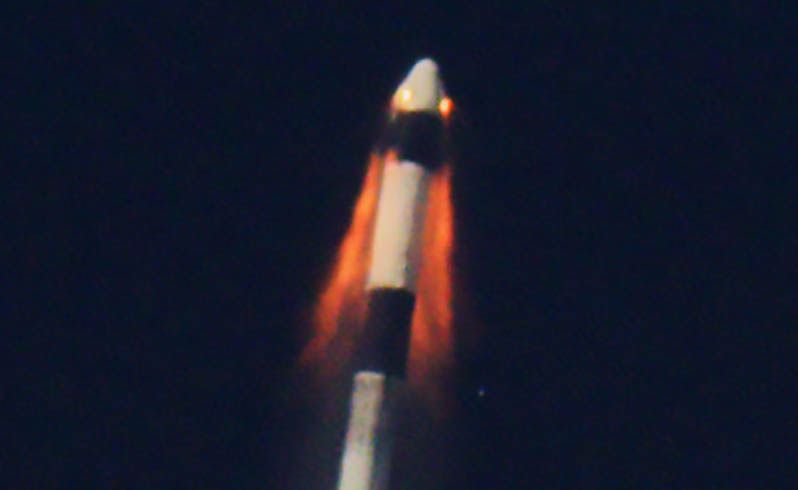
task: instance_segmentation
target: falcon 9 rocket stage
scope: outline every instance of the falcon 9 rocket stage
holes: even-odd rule
[[[388,483],[392,429],[391,415],[397,392],[405,380],[411,325],[416,300],[415,296],[431,175],[442,166],[444,159],[444,132],[446,120],[452,107],[451,101],[445,94],[436,62],[427,58],[417,62],[393,94],[387,128],[375,147],[383,165],[371,240],[370,261],[366,274],[365,287],[368,304],[364,326],[354,357],[355,371],[348,424],[338,482],[338,490],[385,490]]]

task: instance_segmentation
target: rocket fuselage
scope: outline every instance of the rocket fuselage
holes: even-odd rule
[[[442,165],[444,148],[444,111],[438,105],[445,100],[436,64],[426,58],[415,65],[394,95],[391,114],[383,135],[375,149],[382,161],[381,179],[371,243],[370,261],[365,285],[368,301],[366,318],[355,356],[355,374],[348,427],[338,486],[338,490],[383,490],[387,485],[390,459],[391,411],[397,390],[405,377],[415,299],[417,277],[419,272],[430,176]]]
[[[383,169],[373,235],[371,259],[366,286],[369,305],[356,368],[383,372],[391,376],[404,377],[407,361],[412,313],[414,308],[416,284],[419,268],[430,174],[441,166],[443,159],[443,124],[439,115],[422,112],[398,113],[387,124],[384,135],[378,144],[377,152],[382,155]]]

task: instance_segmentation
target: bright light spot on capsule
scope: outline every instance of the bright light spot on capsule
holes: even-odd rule
[[[451,112],[453,108],[453,104],[452,100],[448,97],[444,97],[440,102],[438,106],[439,110],[443,117],[448,117]]]
[[[411,98],[412,94],[410,90],[408,89],[403,89],[401,92],[400,96],[402,101],[404,102],[408,102]]]

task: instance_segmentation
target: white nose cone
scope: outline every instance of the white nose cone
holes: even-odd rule
[[[439,105],[445,96],[443,86],[439,74],[438,65],[431,58],[424,58],[417,62],[399,86],[392,99],[392,108],[396,111],[408,112],[419,111],[438,111]]]

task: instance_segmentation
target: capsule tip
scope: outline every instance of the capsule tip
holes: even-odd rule
[[[440,75],[437,63],[432,58],[423,58],[415,63],[395,92],[392,101],[392,110],[396,112],[438,112],[445,117],[451,112],[452,106],[451,100],[446,95]]]

